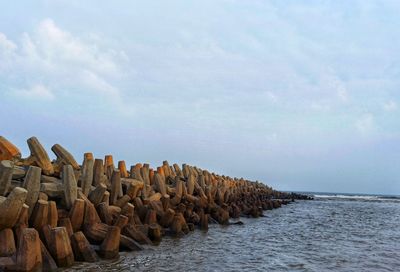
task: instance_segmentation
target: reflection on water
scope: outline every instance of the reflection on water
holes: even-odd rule
[[[246,224],[223,227],[218,225],[211,225],[208,234],[197,230],[182,238],[178,239],[165,237],[158,247],[150,247],[143,251],[131,253],[122,253],[120,259],[114,262],[106,261],[95,264],[80,264],[67,271],[194,271],[400,271],[400,203],[396,201],[350,201],[346,199],[319,198],[313,201],[300,201],[272,211],[265,211],[265,218],[253,219],[240,219]]]

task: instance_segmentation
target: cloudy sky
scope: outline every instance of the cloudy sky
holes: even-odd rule
[[[130,164],[144,161],[158,166],[165,158],[172,162],[193,164],[220,173],[262,181],[282,190],[377,193],[400,194],[400,2],[396,0],[324,1],[238,1],[232,0],[172,1],[114,1],[42,0],[17,4],[13,1],[3,1],[0,6],[0,134],[14,142],[27,157],[26,139],[35,134],[48,149],[57,142],[69,149],[81,162],[83,152],[92,151],[97,158],[112,153],[115,160],[124,159]]]

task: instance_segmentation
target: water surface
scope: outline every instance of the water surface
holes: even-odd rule
[[[400,271],[400,199],[365,196],[334,196],[320,195],[313,201],[300,201],[275,210],[265,212],[265,217],[257,219],[242,218],[244,225],[225,226],[211,225],[208,233],[197,230],[180,239],[165,237],[158,247],[150,247],[141,252],[123,253],[118,261],[105,261],[95,264],[80,264],[69,270],[94,271],[283,271]]]

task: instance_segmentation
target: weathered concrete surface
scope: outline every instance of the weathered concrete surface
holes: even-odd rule
[[[11,192],[7,198],[0,201],[0,230],[7,228],[12,228],[16,223],[19,217],[21,211],[25,202],[28,193],[26,189],[18,187],[15,187]]]
[[[40,190],[40,185],[41,173],[42,169],[38,167],[34,166],[30,166],[28,170],[24,180],[23,187],[27,190],[28,194],[26,198],[26,202],[25,202],[29,207],[29,216],[31,215],[34,208],[35,204],[38,199],[39,194]]]
[[[26,165],[34,165],[40,167],[45,175],[51,175],[54,173],[54,169],[52,164],[49,158],[48,154],[44,148],[36,137],[32,137],[27,140],[27,141],[31,154],[29,157],[21,161]]]
[[[85,153],[84,155],[84,159],[82,167],[81,184],[82,192],[87,196],[88,196],[90,191],[93,180],[94,159],[94,158],[92,153]]]
[[[76,261],[95,262],[98,258],[95,249],[104,258],[116,258],[121,250],[134,251],[143,249],[142,244],[152,245],[159,243],[164,235],[182,236],[197,228],[207,231],[209,223],[229,224],[229,218],[242,216],[257,217],[262,215],[263,210],[278,208],[287,203],[289,198],[296,198],[300,196],[278,192],[260,183],[218,175],[184,163],[181,168],[176,164],[171,165],[165,160],[161,166],[153,168],[148,164],[135,163],[128,172],[124,161],[118,162],[118,169],[115,168],[112,155],[107,155],[104,160],[94,158],[92,153],[85,153],[82,167],[78,165],[71,153],[59,145],[54,145],[52,149],[57,156],[57,160],[51,163],[45,150],[36,138],[32,137],[27,141],[32,155],[26,159],[20,159],[17,154],[10,160],[0,161],[0,271],[24,271],[41,267],[45,270],[71,266]],[[0,137],[0,151],[2,141]]]
[[[7,160],[4,160],[0,161],[0,196],[5,196],[8,191],[10,187],[12,178],[13,176],[13,171],[14,163],[11,161]]]
[[[64,165],[63,168],[62,176],[62,180],[64,187],[64,198],[67,210],[68,209],[70,209],[77,198],[77,191],[78,189],[77,184],[74,173],[73,167],[70,165]]]
[[[5,138],[2,136],[0,136],[0,161],[5,160],[9,160],[13,161],[14,159],[18,159],[21,157],[21,153],[19,149]]]

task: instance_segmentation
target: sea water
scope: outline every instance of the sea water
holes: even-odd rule
[[[208,232],[197,230],[179,239],[175,238],[165,237],[159,246],[149,247],[142,251],[122,253],[118,261],[104,261],[94,264],[80,264],[69,270],[94,271],[400,271],[400,198],[389,196],[334,194],[315,193],[315,201],[299,201],[275,210],[265,212],[265,217],[255,219],[241,218],[244,224],[227,226],[211,225]]]

